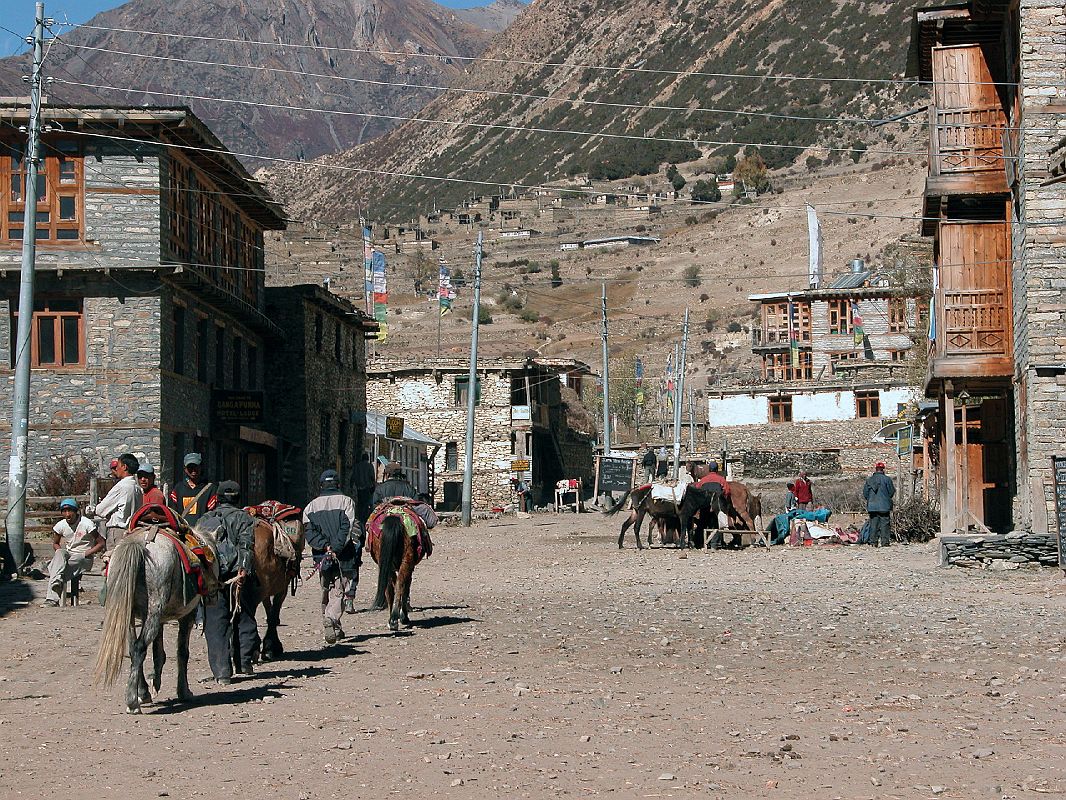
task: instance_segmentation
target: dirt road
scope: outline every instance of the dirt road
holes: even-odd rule
[[[283,637],[289,657],[223,689],[198,681],[195,705],[176,704],[171,663],[158,701],[138,717],[124,714],[120,687],[105,691],[90,686],[101,609],[91,604],[61,611],[18,602],[18,588],[0,588],[0,797],[267,798],[462,797],[981,798],[1066,796],[1065,587],[1059,571],[986,572],[938,569],[933,546],[694,553],[682,559],[672,550],[616,550],[616,522],[590,514],[497,520],[438,532],[436,554],[415,572],[413,632],[389,636],[383,614],[364,612],[345,618],[346,641],[323,648],[314,591],[306,584],[288,606]],[[202,637],[193,640],[192,679],[209,676]],[[368,563],[359,595],[366,602],[377,573]]]

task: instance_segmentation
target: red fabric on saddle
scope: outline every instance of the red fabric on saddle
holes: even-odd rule
[[[716,483],[722,487],[722,492],[725,497],[730,497],[731,490],[725,477],[717,473],[709,473],[709,474],[697,480],[693,485],[699,489],[710,483]]]
[[[134,513],[129,522],[129,530],[131,531],[142,524],[155,524],[164,525],[172,530],[179,531],[183,529],[176,516],[172,510],[165,505],[153,504],[149,504],[143,506]],[[166,523],[152,523],[144,522],[144,517],[149,514],[162,515],[165,519]]]
[[[424,539],[427,533],[425,523],[414,510],[411,506],[415,501],[397,497],[379,506],[372,513],[368,519],[366,526],[367,547],[373,542],[380,541],[384,520],[391,516],[398,517],[404,526],[405,532],[410,535],[413,528],[418,561],[422,559],[426,551]]]
[[[301,508],[274,500],[267,500],[257,505],[244,507],[245,511],[253,516],[267,520],[268,522],[279,521],[298,517],[303,513]]]

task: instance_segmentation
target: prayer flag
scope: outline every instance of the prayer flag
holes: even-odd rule
[[[818,288],[820,284],[822,267],[822,237],[820,227],[815,208],[808,203],[806,207],[807,213],[809,237],[809,282],[810,288]]]
[[[438,294],[439,313],[441,318],[451,312],[452,300],[454,296],[451,284],[450,270],[443,256],[439,259],[439,271]]]
[[[365,310],[368,315],[373,316],[374,314],[373,286],[374,282],[373,267],[373,247],[371,241],[371,231],[369,227],[363,227],[364,263],[364,282]]]
[[[372,277],[373,305],[373,315],[379,326],[378,341],[384,341],[387,336],[387,290],[386,261],[383,252],[373,250],[372,255]]]

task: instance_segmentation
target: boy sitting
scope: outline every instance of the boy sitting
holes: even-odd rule
[[[58,507],[63,518],[53,528],[53,545],[55,553],[49,567],[49,584],[46,598],[43,605],[49,607],[59,607],[60,592],[67,581],[80,577],[92,567],[93,556],[104,548],[104,539],[100,537],[93,521],[81,515],[77,502],[72,498],[64,498]]]

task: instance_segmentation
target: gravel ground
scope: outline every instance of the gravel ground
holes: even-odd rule
[[[160,697],[140,717],[123,714],[121,687],[101,691],[90,680],[102,609],[89,602],[76,609],[44,609],[24,595],[26,584],[0,586],[0,797],[247,798],[310,800],[403,794],[410,797],[494,797],[949,798],[1066,796],[1066,719],[1064,695],[1066,585],[1057,570],[1000,573],[939,569],[934,546],[752,550],[720,553],[616,550],[617,521],[588,514],[499,519],[436,533],[437,552],[415,572],[413,631],[390,636],[384,614],[364,612],[346,618],[347,640],[322,647],[315,593],[306,584],[288,606],[282,634],[288,657],[225,689],[209,685],[203,639],[193,641],[194,704],[176,704],[171,662]],[[360,596],[367,600],[376,571],[365,565]],[[168,650],[174,655],[174,629],[167,627]],[[44,584],[29,584],[39,600]]]

